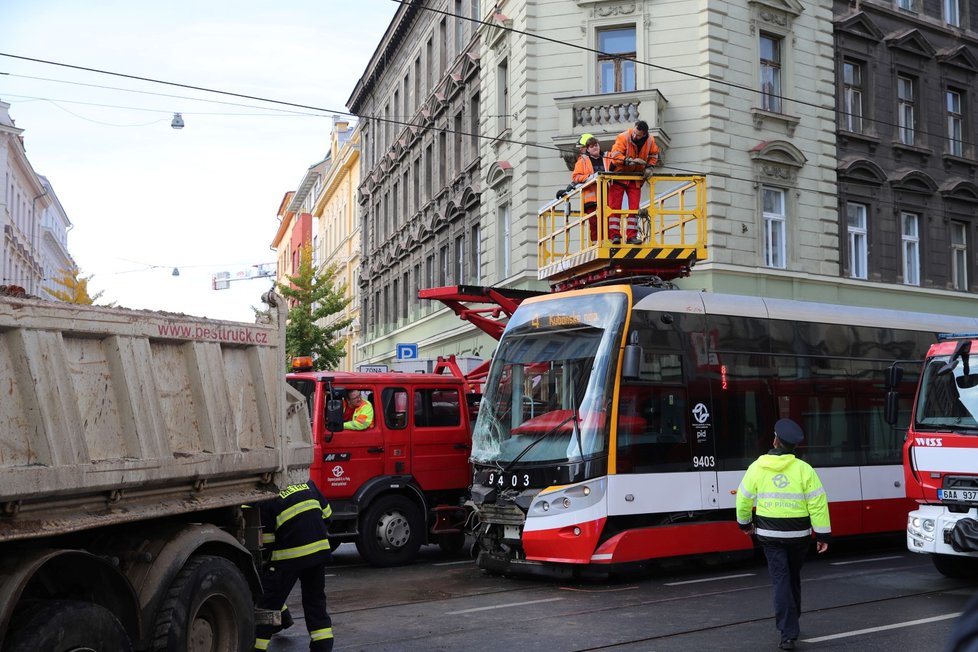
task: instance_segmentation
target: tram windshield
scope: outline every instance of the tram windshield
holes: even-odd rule
[[[951,371],[945,371],[949,358],[945,356],[930,359],[923,372],[917,404],[915,426],[918,431],[970,430],[978,431],[978,369],[972,368],[963,360],[956,360]]]
[[[603,454],[607,451],[611,401],[627,302],[625,293],[596,293],[523,304],[512,317],[494,356],[473,435],[472,460],[479,462],[504,464],[578,461]]]

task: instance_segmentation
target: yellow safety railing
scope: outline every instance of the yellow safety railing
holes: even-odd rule
[[[538,233],[539,279],[565,278],[613,263],[618,267],[648,268],[686,270],[695,262],[706,258],[706,190],[705,175],[656,175],[646,178],[639,176],[598,173],[539,210]],[[613,211],[607,202],[612,183],[641,182],[643,200],[638,206]],[[620,242],[613,242],[609,235],[608,219],[614,212],[620,215]],[[626,236],[630,220],[637,232],[638,244],[628,244]]]

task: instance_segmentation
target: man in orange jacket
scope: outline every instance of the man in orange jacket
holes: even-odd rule
[[[638,120],[634,127],[619,134],[609,156],[613,165],[613,171],[617,174],[643,176],[647,176],[653,166],[658,164],[659,150],[654,137],[649,132],[648,124],[642,120]],[[629,213],[626,222],[626,235],[628,244],[641,244],[638,234],[636,212],[639,206],[643,181],[615,181],[609,185],[608,200],[610,208],[621,211],[625,194],[627,193]],[[621,239],[621,212],[613,212],[609,218],[609,232],[613,243],[618,244]]]

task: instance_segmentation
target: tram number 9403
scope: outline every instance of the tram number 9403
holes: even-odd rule
[[[716,465],[715,456],[693,456],[693,464],[695,468],[714,468]]]
[[[485,478],[485,482],[487,486],[495,487],[501,489],[511,488],[516,489],[524,489],[530,487],[530,476],[526,473],[521,474],[517,473],[511,474],[507,474],[500,472],[489,472]]]

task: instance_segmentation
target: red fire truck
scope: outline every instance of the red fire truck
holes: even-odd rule
[[[910,551],[930,555],[938,571],[949,577],[978,577],[978,369],[970,357],[973,348],[978,348],[978,332],[964,334],[943,334],[930,348],[924,361],[912,410],[900,412],[895,389],[902,381],[903,369],[897,365],[890,369],[886,419],[892,424],[901,424],[908,429],[903,449],[903,463],[907,496],[919,503],[918,508],[909,513],[907,521],[907,546]]]

